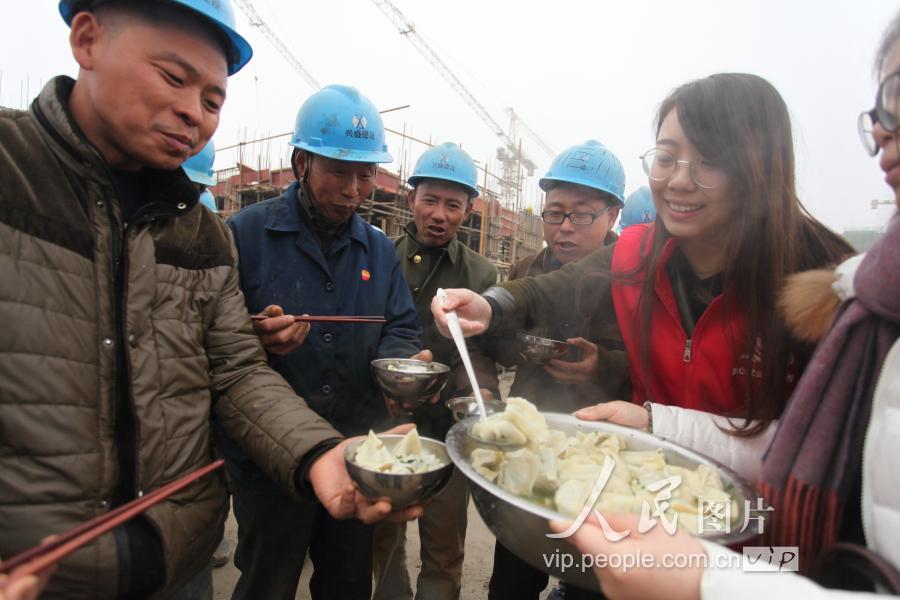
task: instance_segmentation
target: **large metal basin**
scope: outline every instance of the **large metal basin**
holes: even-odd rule
[[[559,553],[578,554],[577,550],[565,540],[546,537],[549,519],[571,521],[572,519],[513,495],[479,475],[468,462],[468,456],[477,443],[467,434],[478,417],[472,417],[455,424],[448,433],[446,445],[449,456],[459,470],[469,479],[472,495],[481,517],[498,540],[512,552],[537,569],[587,589],[599,589],[592,572],[569,568],[563,571],[552,560],[549,566],[543,557],[552,557]],[[714,466],[719,472],[724,488],[736,501],[739,513],[735,521],[739,524],[743,523],[746,499],[755,504],[756,490],[726,467],[706,456],[647,433],[603,422],[592,422],[580,420],[570,415],[542,412],[550,428],[574,435],[576,431],[597,431],[617,433],[623,437],[629,450],[661,450],[668,464],[685,467],[695,467],[702,463]],[[747,531],[704,535],[704,539],[723,544],[734,544],[755,537],[755,527],[749,527]]]

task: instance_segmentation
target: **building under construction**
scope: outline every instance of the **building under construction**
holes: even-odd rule
[[[460,228],[457,238],[463,243],[486,257],[497,266],[502,279],[506,278],[511,265],[520,259],[541,250],[543,237],[540,217],[528,209],[518,211],[503,204],[495,192],[481,188],[481,195],[475,199],[473,211]],[[235,167],[217,172],[217,184],[211,189],[224,216],[229,216],[242,208],[281,194],[295,178],[290,168],[268,169],[263,168],[255,169],[242,163]],[[408,187],[401,176],[379,166],[373,193],[359,208],[358,213],[364,220],[379,228],[392,239],[400,237],[406,224],[413,219],[407,203]]]

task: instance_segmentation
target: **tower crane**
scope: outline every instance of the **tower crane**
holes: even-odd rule
[[[248,18],[250,26],[258,29],[280,53],[301,77],[314,89],[318,91],[322,87],[313,76],[302,64],[290,50],[259,15],[249,0],[235,0],[235,2]]]
[[[515,202],[519,187],[519,167],[523,168],[532,176],[535,166],[534,162],[521,151],[520,143],[515,140],[515,124],[519,125],[534,138],[552,157],[555,153],[509,109],[513,131],[511,135],[497,122],[439,56],[416,31],[415,27],[390,0],[371,0],[401,33],[439,73],[486,124],[502,142],[503,146],[497,149],[497,158],[502,164],[501,195],[507,202]]]

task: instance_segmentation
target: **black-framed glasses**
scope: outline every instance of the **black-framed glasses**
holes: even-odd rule
[[[676,159],[673,154],[664,149],[654,148],[640,156],[644,171],[651,180],[658,181],[667,181],[682,164],[687,166],[691,180],[699,187],[705,189],[711,189],[721,186],[728,180],[728,176],[723,169],[711,161],[701,158],[690,161]]]
[[[875,124],[880,124],[885,131],[896,133],[900,127],[900,70],[886,77],[880,84],[876,96],[875,107],[871,110],[862,112],[858,118],[858,132],[862,143],[866,151],[872,156],[878,153],[879,147],[873,133]]]
[[[593,224],[594,221],[614,206],[610,205],[596,213],[580,211],[567,212],[551,210],[542,212],[541,217],[544,223],[555,225],[561,225],[567,217],[573,225],[584,226]]]

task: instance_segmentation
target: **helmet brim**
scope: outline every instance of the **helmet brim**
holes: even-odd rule
[[[560,176],[555,176],[551,177],[544,177],[539,180],[539,186],[544,192],[548,192],[554,188],[557,183],[569,183],[600,191],[610,196],[616,200],[619,207],[624,207],[624,198],[612,190],[600,185],[591,185],[586,183],[582,180]]]
[[[353,150],[324,146],[314,146],[301,142],[291,141],[290,145],[316,155],[322,156],[336,160],[351,162],[376,163],[388,163],[393,162],[393,157],[386,151],[371,151]]]
[[[459,185],[465,189],[469,196],[470,200],[478,196],[479,196],[479,191],[464,181],[463,180],[451,177],[438,177],[430,175],[423,175],[421,176],[411,176],[408,180],[409,185],[414,188],[418,187],[418,186],[421,181],[429,179],[437,181],[445,181]]]

